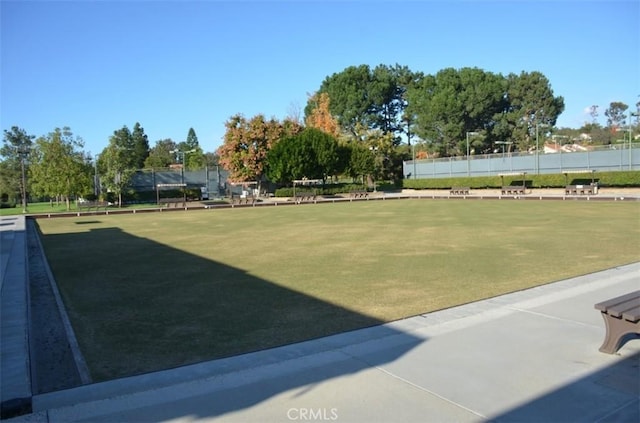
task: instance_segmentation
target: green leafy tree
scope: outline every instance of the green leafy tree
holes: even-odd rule
[[[325,183],[328,177],[342,171],[340,167],[341,161],[340,150],[337,140],[330,135],[316,128],[307,128],[295,136],[283,138],[269,152],[267,158],[268,163],[267,174],[272,181],[288,184],[294,180],[303,178],[314,179],[322,179]]]
[[[295,135],[303,129],[297,122],[286,120],[282,123],[273,118],[267,121],[264,116],[259,114],[248,120],[240,114],[232,116],[225,124],[226,130],[223,143],[216,152],[219,157],[219,162],[229,173],[229,180],[235,182],[261,181],[265,175],[267,162],[266,158],[269,151],[284,137]]]
[[[205,154],[206,162],[206,166],[209,168],[213,168],[217,166],[219,166],[219,157],[216,153],[212,152],[208,152],[206,153]]]
[[[437,152],[442,156],[467,155],[466,133],[484,131],[490,134],[494,129],[494,116],[505,110],[505,80],[500,76],[475,68],[463,68],[459,70],[447,68],[440,71],[435,76],[426,76],[412,87],[408,95],[410,102],[408,109],[410,115],[415,117],[414,132],[426,140],[431,140]],[[483,152],[490,149],[490,137],[485,137],[482,142],[476,145],[475,152]]]
[[[564,110],[564,99],[560,96],[556,97],[547,78],[542,73],[536,71],[532,72],[522,72],[518,75],[514,74],[507,75],[507,108],[495,118],[501,122],[498,138],[511,139],[517,143],[520,150],[525,151],[535,144],[536,126],[543,125],[554,127],[558,117]]]
[[[102,152],[99,157],[98,166],[103,177],[102,185],[107,187],[107,189],[117,195],[119,208],[123,204],[122,197],[123,192],[130,183],[133,176],[138,168],[138,157],[131,153],[136,150],[132,134],[125,124],[121,129],[114,131],[113,135],[110,137],[109,144]]]
[[[91,192],[92,188],[92,168],[82,150],[84,141],[74,135],[68,127],[61,129],[57,128],[48,136],[37,138],[30,170],[30,176],[32,180],[32,190],[38,195],[56,198],[62,198],[66,203],[67,210],[70,210],[70,200]]]
[[[371,72],[368,65],[349,66],[340,73],[335,73],[323,81],[318,93],[327,93],[330,100],[330,110],[332,115],[337,119],[338,123],[343,130],[357,136],[357,124],[365,125],[363,127],[368,127],[370,123],[370,117],[368,113],[373,106],[373,102],[367,96],[371,79]],[[314,103],[309,102],[305,108],[305,116],[310,117],[315,106]]]
[[[410,88],[408,95],[409,103],[406,114],[414,118],[414,132],[429,142],[441,156],[467,155],[467,132],[481,132],[482,136],[476,136],[470,141],[469,152],[474,153],[490,152],[495,141],[515,140],[522,150],[534,145],[536,129],[540,125],[553,126],[564,108],[564,101],[562,97],[555,97],[548,81],[540,72],[523,72],[519,75],[511,74],[507,78],[476,68],[463,68],[459,70],[449,68],[439,71],[435,76],[427,75]]]
[[[28,191],[28,179],[22,176],[28,175],[29,162],[34,136],[30,135],[23,129],[13,125],[9,131],[4,130],[3,144],[0,150],[0,193],[5,194],[8,200],[15,201],[20,198],[24,208],[26,208],[27,195]]]
[[[148,157],[145,160],[144,167],[150,169],[164,169],[169,167],[174,161],[174,154],[171,152],[177,149],[177,143],[170,139],[157,140],[155,146],[150,149]]]
[[[384,133],[390,133],[394,135],[394,144],[401,141],[400,134],[406,132],[405,127],[406,118],[404,111],[408,104],[406,95],[407,91],[422,75],[411,72],[406,66],[396,66],[379,65],[372,70],[368,65],[352,66],[325,79],[322,83],[318,92],[310,98],[305,109],[305,115],[307,120],[313,117],[320,104],[321,95],[326,94],[330,99],[329,110],[332,118],[336,119],[342,131],[349,133],[356,138],[362,136],[362,130],[378,129]]]
[[[623,126],[626,124],[626,112],[628,108],[628,105],[622,102],[611,102],[609,106],[604,113],[607,118],[607,126],[613,130],[614,130]]]
[[[310,144],[301,142],[295,135],[281,139],[275,146],[269,150],[267,157],[268,166],[265,172],[270,180],[281,184],[290,185],[292,181],[304,178],[315,179],[312,173],[316,165],[314,153]]]
[[[309,178],[318,179],[322,179],[324,184],[328,177],[335,175],[343,171],[340,167],[341,163],[340,150],[338,142],[334,137],[320,130],[313,128],[307,128],[296,136],[301,143],[311,145],[315,161],[315,165]]]
[[[197,136],[194,129],[190,128],[188,132],[187,139],[186,141],[179,144],[176,150],[182,152],[179,159],[184,161],[183,166],[188,170],[194,170],[203,169],[206,165],[206,158],[204,153],[199,144]]]
[[[402,172],[401,167],[398,175],[394,175],[394,172],[398,172],[397,166],[398,154],[395,152],[400,149],[395,145],[392,133],[386,133],[378,129],[367,131],[363,136],[360,144],[364,146],[368,150],[368,154],[373,158],[373,167],[369,169],[365,167],[368,172],[362,175],[369,175],[371,185],[377,180],[402,179]]]
[[[381,131],[385,134],[394,134],[394,144],[398,144],[401,140],[399,134],[406,133],[405,125],[406,119],[405,110],[408,104],[406,96],[407,91],[416,81],[422,75],[411,72],[408,67],[396,64],[394,67],[383,65],[378,65],[372,72],[371,81],[368,94],[372,101],[372,106],[369,111],[372,122],[371,129],[377,129]]]
[[[375,171],[376,162],[375,156],[369,148],[361,143],[353,141],[348,146],[350,153],[349,164],[348,162],[347,172],[355,181],[361,177],[362,177],[362,183],[365,184],[364,176],[373,174]]]
[[[410,88],[407,94],[409,101],[406,114],[413,117],[413,132],[421,138],[428,141],[437,154],[444,156],[454,155],[459,153],[456,149],[456,142],[459,138],[461,127],[458,120],[458,114],[462,107],[457,98],[458,85],[456,71],[450,68],[441,71],[436,75],[427,75]]]

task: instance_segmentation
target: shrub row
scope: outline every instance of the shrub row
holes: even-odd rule
[[[500,176],[473,177],[439,178],[429,179],[407,179],[403,181],[403,188],[408,189],[448,189],[455,186],[464,186],[477,189],[496,188],[501,188],[503,181],[505,185],[509,185],[514,182],[522,181],[522,176],[504,176],[504,182]],[[591,174],[579,174],[568,174],[568,178],[563,174],[557,174],[525,175],[526,185],[531,188],[561,188],[566,186],[568,180],[569,184],[576,180],[582,183],[591,183]],[[602,187],[640,187],[640,171],[618,171],[616,172],[595,172],[593,175],[594,180]]]
[[[356,190],[366,190],[366,187],[361,184],[354,184],[341,183],[337,184],[328,184],[323,187],[321,186],[295,186],[295,192],[307,192],[315,190],[316,195],[334,195],[344,193]],[[294,187],[284,187],[275,190],[274,197],[294,197]]]
[[[156,203],[158,194],[156,191],[135,191],[131,190],[122,195],[125,203]],[[160,191],[160,198],[182,198],[184,195],[182,189],[169,189]],[[185,190],[187,199],[201,199],[201,192],[199,188],[188,188]]]

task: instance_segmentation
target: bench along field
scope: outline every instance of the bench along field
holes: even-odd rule
[[[640,202],[573,202],[435,201],[414,199],[257,208],[243,208],[37,220],[44,247],[94,382],[223,357],[369,326],[625,264],[638,261]]]

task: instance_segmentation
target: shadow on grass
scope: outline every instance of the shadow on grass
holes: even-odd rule
[[[524,186],[525,188],[530,189],[533,187],[533,180],[527,179],[521,180],[523,179],[519,180],[514,180],[510,182],[509,186],[516,187],[520,187]]]
[[[599,184],[599,178],[576,178],[572,179],[569,185],[581,185],[588,186],[592,184],[592,183],[597,184]]]
[[[240,269],[194,255],[148,239],[133,236],[116,228],[97,228],[84,232],[42,236],[44,247],[94,383],[196,364],[193,372],[226,372],[235,365],[241,370],[318,352],[304,342],[285,352],[267,349],[354,330],[379,325],[381,321],[322,300],[278,285],[276,281],[263,280]],[[262,390],[229,402],[215,413],[226,413],[262,401],[287,389],[317,382],[393,361],[425,340],[385,326],[370,329],[376,338],[394,337],[393,346],[386,354],[377,354],[378,362],[318,365],[319,370],[304,372],[297,378],[283,377],[274,379]],[[258,351],[262,352],[234,358],[233,365],[224,359],[202,368],[203,362]],[[325,342],[319,347],[327,352],[337,348],[332,342],[351,342],[346,338]],[[309,269],[309,272],[321,271],[332,277],[327,269]],[[211,244],[210,249],[222,249],[225,245]]]

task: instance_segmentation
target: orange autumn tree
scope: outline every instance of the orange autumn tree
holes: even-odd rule
[[[241,114],[236,114],[225,123],[226,131],[223,139],[223,143],[217,150],[220,165],[229,172],[229,181],[234,182],[241,182],[262,181],[266,166],[266,157],[271,148],[283,137],[296,135],[303,129],[301,125],[288,119],[280,122],[274,118],[267,120],[263,115],[259,114],[248,120]]]
[[[339,134],[339,126],[336,119],[330,114],[329,107],[330,100],[328,95],[325,91],[318,95],[317,93],[310,97],[310,102],[315,102],[316,106],[307,117],[305,122],[307,127],[316,128],[332,136],[337,138]]]

